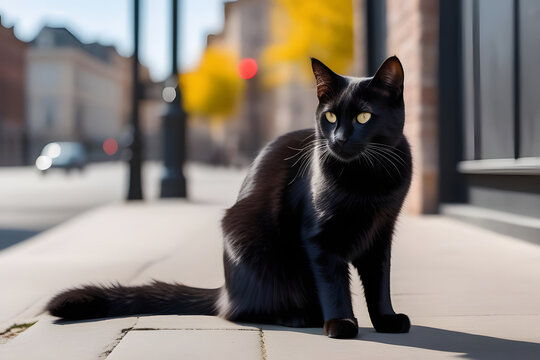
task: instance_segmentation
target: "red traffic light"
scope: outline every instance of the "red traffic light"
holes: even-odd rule
[[[238,66],[239,76],[243,79],[250,79],[254,77],[257,73],[258,67],[256,60],[252,58],[245,58],[240,61],[240,62]]]
[[[118,148],[118,142],[113,138],[107,138],[103,143],[103,149],[106,154],[110,156],[115,154],[117,152]]]

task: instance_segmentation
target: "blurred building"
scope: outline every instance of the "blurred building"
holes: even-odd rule
[[[24,164],[25,131],[25,91],[26,63],[25,56],[27,45],[26,43],[17,39],[14,34],[13,27],[5,28],[1,23],[0,17],[0,166],[20,165]]]
[[[121,143],[125,140],[130,116],[131,92],[131,72],[130,59],[120,56],[114,47],[96,43],[84,44],[65,28],[44,27],[30,44],[27,54],[27,75],[26,84],[28,140],[29,146],[29,160],[35,159],[44,145],[49,142],[62,140],[80,141],[88,147],[92,160],[101,160],[107,158],[101,149],[102,142],[111,136]],[[159,121],[158,99],[153,101],[145,101],[141,106],[141,121],[143,128],[158,133],[158,125],[152,125]],[[147,68],[140,66],[141,83],[149,83],[149,73]]]
[[[277,87],[268,87],[263,84],[263,77],[259,74],[246,82],[245,98],[238,114],[224,122],[209,122],[202,119],[192,118],[190,124],[190,158],[194,160],[241,165],[247,165],[266,143],[287,132],[312,126],[313,114],[316,104],[316,97],[312,88],[306,87],[304,83],[295,82],[294,79]],[[271,17],[273,0],[238,0],[238,1],[224,3],[224,28],[221,33],[208,35],[208,46],[216,45],[225,47],[235,52],[240,59],[249,57],[255,59],[260,66],[264,50],[271,44]]]
[[[263,88],[259,78],[255,77],[246,81],[246,94],[240,110],[234,117],[223,122],[210,122],[204,119],[194,118],[190,120],[189,155],[191,159],[208,162],[245,165],[251,161],[263,143],[269,139],[271,135],[267,127],[272,125],[274,116],[273,93]],[[207,45],[223,46],[233,51],[241,58],[249,57],[259,61],[263,50],[270,40],[269,19],[271,0],[240,0],[224,3],[224,28],[221,33],[208,35]]]

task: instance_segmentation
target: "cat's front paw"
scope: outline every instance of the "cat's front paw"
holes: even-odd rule
[[[392,315],[384,315],[378,318],[374,323],[375,331],[383,333],[405,333],[409,332],[411,324],[409,319],[407,315],[403,314],[396,314]]]
[[[324,323],[324,332],[328,337],[341,339],[352,338],[356,337],[358,331],[358,327],[356,319],[343,318],[341,319],[333,319],[329,320]]]

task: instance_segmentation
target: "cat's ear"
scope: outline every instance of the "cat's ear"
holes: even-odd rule
[[[314,75],[316,80],[317,92],[317,96],[320,101],[328,100],[332,98],[337,94],[342,78],[317,59],[311,58],[312,67]]]
[[[402,65],[400,61],[395,55],[385,60],[374,76],[369,85],[370,88],[379,93],[386,96],[401,96],[403,92],[404,73]]]

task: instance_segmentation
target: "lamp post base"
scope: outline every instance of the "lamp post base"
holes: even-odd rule
[[[161,179],[161,183],[160,198],[186,198],[187,194],[186,187],[186,181],[185,177],[181,174],[173,177],[164,177]]]
[[[176,95],[173,101],[168,103],[162,115],[163,129],[163,151],[164,169],[161,181],[160,197],[163,198],[187,198],[186,179],[183,172],[183,168],[185,159],[186,115],[182,107],[179,89],[175,87]]]

